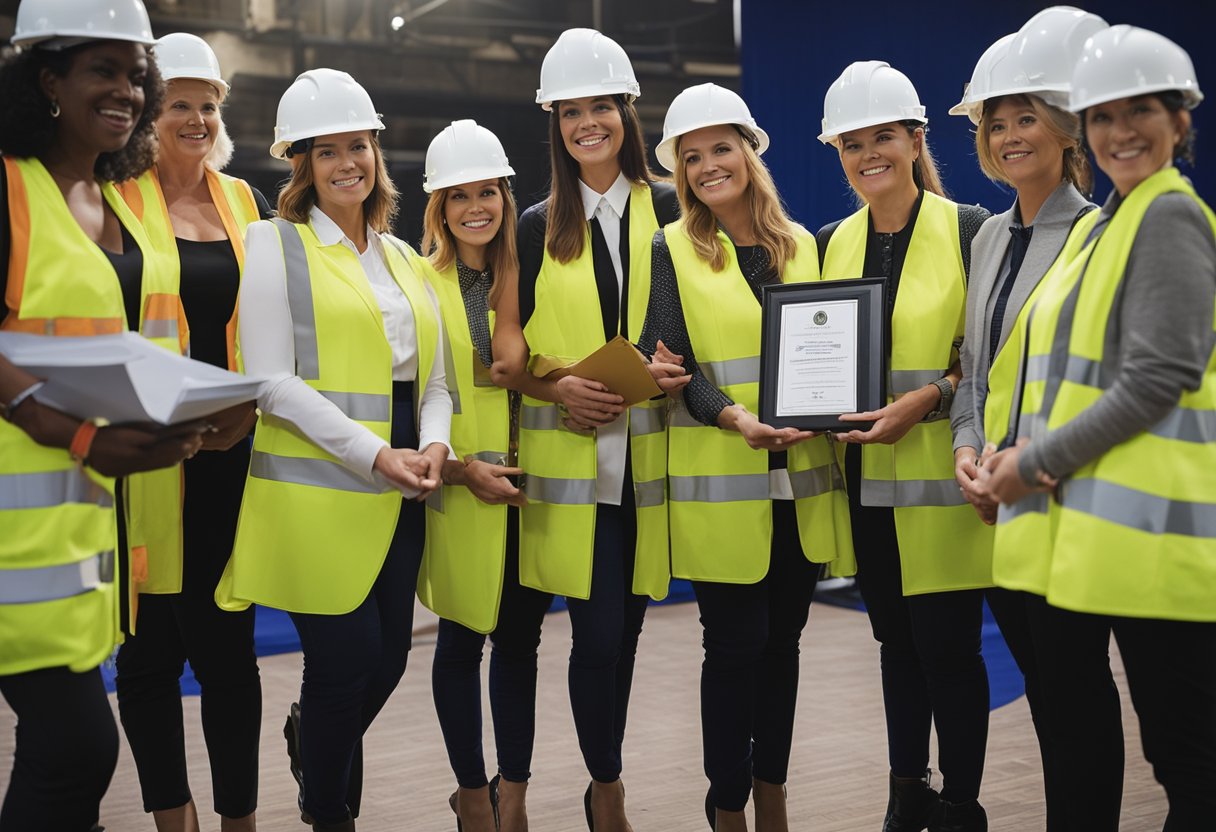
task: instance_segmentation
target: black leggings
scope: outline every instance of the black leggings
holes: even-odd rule
[[[928,765],[931,725],[937,730],[940,769],[944,780],[942,798],[956,803],[977,799],[982,779],[989,715],[989,686],[981,649],[983,590],[964,590],[904,596],[902,586],[902,569],[892,508],[860,505],[859,453],[847,455],[851,522],[858,567],[857,583],[866,606],[875,639],[880,643],[881,670],[891,771],[896,777],[914,778],[923,776]]]
[[[200,685],[202,726],[210,763],[215,813],[235,819],[253,813],[257,804],[261,689],[253,642],[254,608],[235,614],[218,609],[212,597],[232,548],[249,455],[248,443],[242,442],[229,451],[203,454],[185,463],[186,499],[183,514],[185,540],[182,592],[170,595],[141,595],[138,611],[137,635],[128,638],[118,653],[116,686],[120,717],[137,766],[145,812],[172,809],[191,801],[186,761],[180,679],[184,662],[188,659]]]
[[[552,595],[519,585],[518,558],[518,510],[509,507],[504,572],[497,628],[489,635],[492,645],[489,672],[489,691],[499,772],[507,780],[520,783],[529,781],[535,729],[537,655],[543,619],[552,601]],[[481,660],[486,636],[452,621],[440,619],[432,673],[432,692],[451,767],[461,788],[474,789],[487,785],[482,739]]]
[[[98,823],[100,803],[108,787],[117,762],[118,735],[99,669],[78,673],[59,667],[0,677],[0,692],[17,716],[16,745],[10,782],[0,814],[0,832],[88,832]]]
[[[579,743],[589,775],[600,783],[613,783],[620,777],[622,766],[621,754],[637,646],[647,606],[647,597],[633,594],[632,587],[636,533],[636,518],[629,469],[626,470],[625,498],[621,506],[597,504],[591,589],[589,600],[566,599],[573,633],[568,675],[569,695]]]
[[[770,784],[786,783],[798,689],[800,641],[821,567],[806,560],[801,548],[793,501],[775,500],[773,504],[773,529],[769,571],[764,579],[752,585],[693,581],[704,632],[705,657],[701,676],[701,717],[705,772],[711,784],[711,800],[715,806],[727,811],[742,811],[748,801],[753,777]]]
[[[1114,832],[1118,831],[1124,772],[1124,742],[1119,695],[1113,679],[1109,659],[1111,624],[1108,618],[1080,614],[1052,607],[1039,595],[992,588],[986,596],[1006,642],[1025,679],[1025,690],[1043,761],[1048,832]]]

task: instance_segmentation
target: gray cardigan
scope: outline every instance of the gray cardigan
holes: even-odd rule
[[[989,366],[989,349],[993,307],[1000,280],[1007,271],[1007,257],[1011,240],[1009,228],[1020,223],[1016,199],[1014,205],[1004,213],[988,218],[973,241],[971,270],[966,302],[966,320],[963,343],[960,351],[963,376],[950,410],[955,449],[967,446],[981,450],[985,442],[982,404],[986,398]],[[998,343],[1003,345],[1020,310],[1058,255],[1078,216],[1086,209],[1095,208],[1066,180],[1048,197],[1030,225],[1033,231],[1026,253],[1008,298]],[[1003,437],[990,437],[998,443]]]

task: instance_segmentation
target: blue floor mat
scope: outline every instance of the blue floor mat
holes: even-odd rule
[[[990,708],[996,709],[1023,695],[1023,679],[985,603],[982,637],[982,648],[990,683]],[[301,648],[296,631],[287,613],[270,608],[258,608],[256,613],[255,636],[255,648],[259,657],[297,651]],[[668,598],[654,604],[682,603],[695,600],[691,584],[684,580],[672,580]],[[199,686],[187,662],[180,681],[183,695],[198,695]],[[865,611],[859,602],[835,594],[817,600],[861,611]],[[114,690],[114,661],[108,660],[101,668],[108,692]],[[564,610],[566,606],[564,597],[556,597],[550,611]]]

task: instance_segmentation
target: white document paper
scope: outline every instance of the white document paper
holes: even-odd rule
[[[262,378],[238,374],[171,353],[131,332],[114,335],[83,337],[56,337],[0,332],[0,352],[12,363],[47,382],[36,394],[39,401],[83,419],[101,418],[112,423],[149,422],[169,425],[204,417],[240,403],[256,399]]]
[[[845,300],[785,304],[781,310],[776,416],[827,415],[857,412],[857,357],[858,299]]]

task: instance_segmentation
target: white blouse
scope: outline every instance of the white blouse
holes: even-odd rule
[[[239,325],[242,354],[247,372],[267,378],[258,395],[258,408],[293,425],[325,452],[332,454],[346,467],[372,482],[380,479],[373,472],[374,459],[387,443],[366,427],[348,418],[339,408],[295,375],[293,326],[287,296],[285,266],[278,234],[271,222],[255,222],[248,227],[245,240],[246,256],[239,297]],[[418,362],[414,317],[409,301],[391,276],[385,261],[381,236],[368,227],[368,245],[362,254],[334,221],[314,205],[309,220],[322,245],[343,244],[356,253],[381,311],[392,356],[393,381],[416,381]],[[445,385],[443,339],[439,338],[432,373],[420,395],[419,448],[438,442],[450,448],[452,404]],[[426,285],[441,328],[442,324],[434,291]]]

